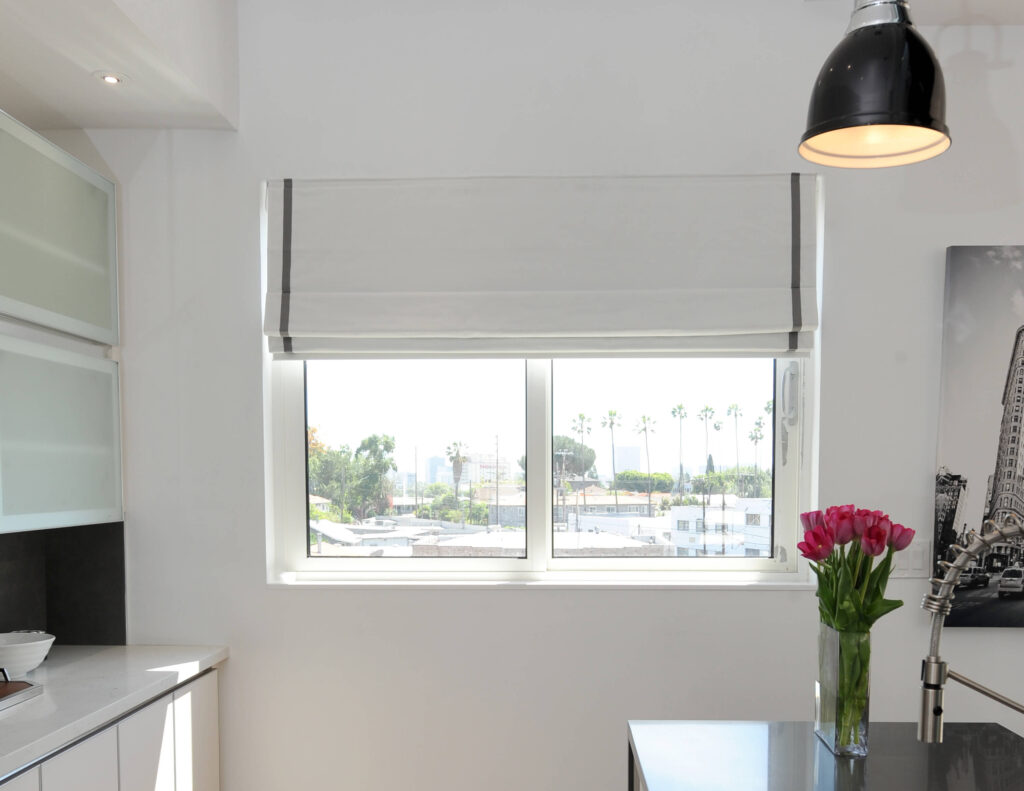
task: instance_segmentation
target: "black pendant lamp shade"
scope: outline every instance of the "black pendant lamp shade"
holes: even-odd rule
[[[945,89],[942,71],[930,47],[912,25],[903,0],[857,0],[849,30],[825,62],[815,84],[809,105],[807,129],[801,140],[799,154],[813,163],[851,168],[874,168],[909,164],[939,155],[951,145],[945,119]]]

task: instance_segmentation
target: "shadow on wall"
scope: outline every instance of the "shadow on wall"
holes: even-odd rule
[[[940,28],[929,39],[938,56],[945,76],[949,125],[953,143],[951,150],[935,161],[934,166],[922,165],[908,184],[902,208],[919,213],[940,212],[982,213],[1013,207],[1021,202],[1018,142],[1000,116],[1017,110],[1019,102],[997,104],[993,89],[1000,83],[1010,83],[999,88],[1002,95],[1019,80],[1014,74],[1023,66],[1005,57],[1003,42],[1005,35],[1019,35],[975,17],[958,20],[958,24]]]

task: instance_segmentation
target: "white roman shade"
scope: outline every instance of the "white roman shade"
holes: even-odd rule
[[[808,351],[817,325],[817,279],[820,226],[816,176],[788,175],[717,177],[499,178],[400,180],[273,181],[267,184],[266,250],[267,288],[264,327],[274,359],[421,356],[537,356],[707,353],[785,355]]]

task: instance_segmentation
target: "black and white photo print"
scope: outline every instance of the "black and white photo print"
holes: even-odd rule
[[[955,545],[968,546],[971,530],[983,535],[994,529],[989,522],[1024,521],[1024,281],[1024,246],[948,247],[935,501],[934,563],[936,576],[944,575],[938,562],[955,560]],[[1016,539],[995,542],[962,572],[945,626],[1024,626],[1024,546]]]

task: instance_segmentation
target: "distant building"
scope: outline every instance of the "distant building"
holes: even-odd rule
[[[328,514],[331,503],[330,500],[313,494],[309,494],[308,499],[311,509],[322,514]]]
[[[449,485],[453,485],[453,477],[451,467],[447,459],[443,457],[435,456],[427,458],[427,484],[438,483],[444,483]]]
[[[502,458],[498,459],[494,454],[470,454],[470,463],[475,465],[477,474],[475,479],[481,482],[493,482],[497,473],[499,481],[511,480],[509,460]]]
[[[947,467],[941,467],[936,476],[935,501],[935,517],[934,549],[936,561],[954,559],[948,556],[951,546],[958,541],[958,528],[964,524],[963,513],[967,490],[967,481],[964,476],[951,473]]]
[[[412,497],[414,496],[417,483],[415,472],[405,472],[401,471],[395,474],[395,495]],[[424,483],[419,482],[421,490]]]
[[[676,546],[677,556],[711,556],[770,557],[772,550],[772,498],[742,498],[728,494],[709,496],[708,503],[701,505],[673,506],[670,511],[671,541]]]

